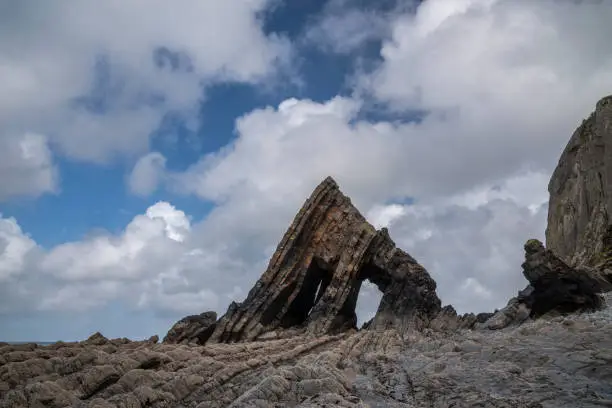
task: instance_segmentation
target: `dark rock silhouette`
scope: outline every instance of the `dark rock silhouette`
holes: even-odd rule
[[[526,259],[523,265],[523,274],[531,284],[523,293],[524,302],[532,309],[531,315],[537,317],[552,311],[563,313],[569,313],[585,311],[592,311],[600,309],[603,305],[600,293],[606,292],[612,289],[612,285],[600,276],[597,270],[583,270],[571,267],[557,257],[552,251],[545,249],[542,243],[536,240],[530,240],[525,244]]]
[[[209,311],[198,315],[191,315],[184,318],[175,323],[164,338],[162,343],[175,344],[186,344],[191,343],[200,344],[204,344],[212,334],[215,328],[217,317],[216,311]]]
[[[575,268],[568,265],[551,251],[545,248],[539,240],[531,239],[525,245],[526,259],[522,266],[525,278],[529,281],[529,285],[519,293],[517,297],[510,299],[506,307],[496,313],[485,322],[484,326],[490,329],[501,329],[513,324],[519,324],[530,318],[536,318],[549,314],[564,314],[594,311],[603,308],[605,304],[601,294],[612,290],[612,284],[597,270],[593,268]]]

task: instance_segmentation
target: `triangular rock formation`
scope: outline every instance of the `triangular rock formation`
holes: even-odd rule
[[[236,342],[261,338],[267,332],[268,338],[288,329],[303,331],[312,335],[332,334],[356,327],[355,307],[362,282],[368,280],[375,284],[383,294],[379,308],[369,327],[375,329],[394,327],[401,330],[424,328],[440,311],[440,301],[436,294],[436,284],[424,268],[410,256],[396,247],[385,228],[378,231],[366,220],[352,204],[349,198],[342,194],[334,180],[328,177],[314,191],[295,218],[271,259],[267,269],[251,290],[244,302],[231,304],[226,313],[218,322],[209,342]]]
[[[467,314],[459,317],[452,306],[441,307],[436,291],[436,284],[424,268],[409,255],[395,246],[386,229],[376,230],[358,211],[330,177],[324,180],[306,201],[282,239],[267,268],[242,303],[233,302],[224,316],[215,323],[191,327],[188,321],[177,322],[181,335],[170,335],[163,341],[189,343],[219,342],[224,343],[284,337],[300,333],[315,336],[339,333],[357,327],[355,309],[362,282],[367,279],[379,288],[383,296],[374,319],[366,325],[367,330],[393,328],[401,332],[428,327],[440,331],[479,327],[497,329],[551,312],[561,313],[595,309],[601,306],[599,294],[612,287],[612,204],[612,95],[599,101],[594,112],[575,132],[564,152],[550,182],[549,224],[546,233],[548,250],[538,241],[531,240],[526,245],[526,261],[523,267],[529,285],[497,313]]]

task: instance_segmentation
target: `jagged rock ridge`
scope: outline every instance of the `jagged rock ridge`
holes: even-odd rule
[[[302,330],[311,335],[335,334],[356,327],[355,307],[362,282],[367,279],[376,285],[383,294],[377,313],[369,326],[374,329],[395,328],[401,330],[422,329],[440,312],[440,301],[436,294],[436,285],[425,269],[410,256],[395,246],[386,229],[376,230],[359,212],[342,192],[332,178],[328,177],[317,187],[296,216],[271,259],[267,269],[251,290],[244,302],[231,304],[226,313],[218,322],[209,342],[233,342],[257,339],[268,332],[268,339],[287,329]]]
[[[562,154],[548,186],[550,195],[548,219],[546,234],[546,247],[555,253],[571,266],[595,266],[602,262],[604,236],[612,220],[612,96],[608,96],[597,102],[595,110],[574,133]]]
[[[598,270],[591,268],[587,269],[569,266],[551,251],[545,248],[539,240],[531,239],[525,245],[526,260],[522,265],[524,277],[529,281],[527,287],[519,292],[517,297],[510,299],[507,305],[488,319],[484,324],[475,326],[496,330],[502,329],[510,325],[523,323],[529,318],[538,318],[542,316],[596,311],[604,307],[605,303],[601,294],[608,291],[612,290],[612,284],[606,280]]]

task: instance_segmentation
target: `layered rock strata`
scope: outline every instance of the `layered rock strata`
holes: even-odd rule
[[[162,343],[175,344],[187,344],[191,343],[200,344],[204,344],[212,334],[215,328],[217,318],[217,314],[213,311],[209,311],[201,314],[188,316],[175,323],[164,338]]]
[[[316,336],[339,333],[356,327],[355,307],[362,282],[368,280],[375,284],[383,294],[379,308],[369,327],[376,329],[395,328],[401,331],[425,328],[440,310],[440,301],[436,294],[436,285],[425,269],[410,256],[395,246],[386,229],[377,230],[365,219],[340,190],[332,178],[327,178],[317,187],[301,209],[282,239],[270,261],[267,269],[251,290],[243,303],[231,303],[226,314],[219,320],[209,341],[223,343],[252,340],[287,330],[301,330],[309,335]]]
[[[611,405],[612,347],[612,309],[598,312],[528,322],[520,326],[498,331],[479,330],[443,333],[427,329],[404,336],[396,330],[348,332],[340,335],[316,337],[298,336],[288,339],[229,344],[208,344],[201,346],[133,342],[123,339],[110,340],[98,335],[89,342],[59,343],[49,346],[0,344],[0,408],[64,407],[85,408],[247,408],[318,407],[339,408],[479,407],[498,408],[524,407],[539,408],[576,407],[593,408]]]

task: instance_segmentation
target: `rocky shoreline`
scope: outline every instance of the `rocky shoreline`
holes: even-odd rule
[[[300,336],[284,339],[229,344],[191,345],[160,344],[150,341],[134,342],[123,339],[109,340],[98,334],[80,343],[58,343],[48,346],[29,344],[0,346],[0,407],[214,407],[452,407],[599,407],[612,405],[612,307],[600,311],[534,320],[500,330],[465,330],[442,332],[430,329],[402,335],[396,330],[353,330],[339,335],[310,338]],[[607,295],[608,305],[612,304],[612,296]]]
[[[325,179],[308,198],[284,236],[266,269],[242,303],[233,302],[222,317],[211,311],[184,317],[171,328],[161,343],[156,335],[145,341],[108,339],[98,332],[83,342],[59,342],[48,345],[0,343],[0,408],[43,407],[159,407],[196,408],[235,407],[589,407],[612,406],[612,242],[612,227],[607,222],[612,206],[612,96],[597,102],[595,112],[578,128],[562,156],[548,188],[551,195],[547,236],[548,249],[538,240],[527,240],[522,268],[528,285],[501,310],[488,313],[458,315],[452,306],[443,306],[436,292],[436,284],[424,267],[394,243],[386,229],[376,230],[353,205],[332,178]],[[376,316],[357,331],[355,308],[361,285],[366,280],[377,286],[383,294]]]

